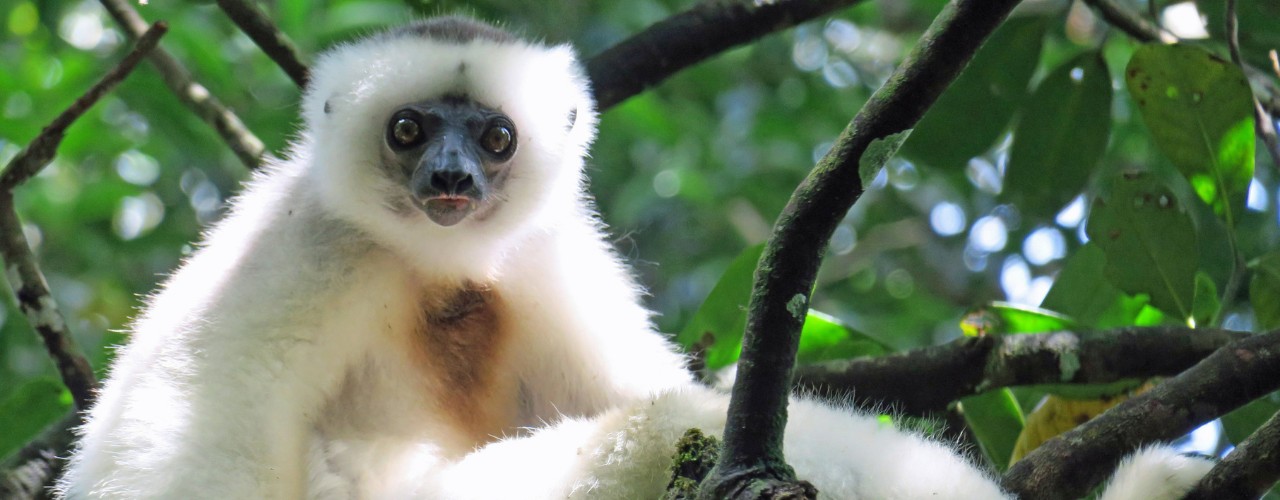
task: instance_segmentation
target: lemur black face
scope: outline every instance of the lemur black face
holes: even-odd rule
[[[494,192],[501,188],[507,173],[507,163],[515,154],[518,143],[515,125],[506,115],[463,97],[446,96],[441,98],[407,105],[393,113],[388,119],[385,135],[387,168],[406,180],[410,197],[415,205],[437,224],[448,227],[458,223],[474,212],[491,208]]]

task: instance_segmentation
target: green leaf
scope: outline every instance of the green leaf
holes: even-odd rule
[[[1216,285],[1206,272],[1200,271],[1195,274],[1195,289],[1192,310],[1192,317],[1196,325],[1210,325],[1221,307]]]
[[[1067,259],[1041,304],[1042,308],[1062,313],[1074,318],[1083,326],[1103,329],[1132,325],[1148,301],[1146,297],[1136,297],[1125,294],[1109,282],[1103,274],[1107,261],[1105,253],[1092,241],[1078,249]]]
[[[1271,330],[1280,327],[1280,251],[1273,251],[1250,263],[1250,267],[1253,271],[1253,275],[1250,285],[1250,299],[1260,328],[1264,330]]]
[[[970,312],[962,318],[961,329],[965,336],[995,335],[1029,333],[1038,333],[1067,330],[1075,328],[1076,324],[1073,319],[1053,311],[1004,302],[997,301]]]
[[[836,318],[810,308],[803,326],[797,356],[797,363],[811,363],[865,356],[875,356],[882,355],[890,351],[885,345],[843,323]]]
[[[49,424],[66,414],[71,409],[71,397],[64,385],[56,379],[47,377],[29,380],[6,399],[0,402],[0,429],[5,429],[0,434],[0,457],[7,456],[27,443]]]
[[[1251,91],[1247,80],[1239,68],[1200,48],[1183,45],[1154,45],[1141,46],[1131,58],[1126,71],[1126,83],[1158,147],[1189,181],[1199,197],[1208,204],[1233,228],[1242,211],[1254,168],[1254,123]]]
[[[741,351],[742,336],[745,330],[748,305],[756,267],[763,251],[764,244],[756,244],[742,251],[729,265],[691,320],[677,336],[677,341],[689,350],[703,349],[706,356],[706,367],[711,370],[723,368],[737,361]],[[802,364],[861,356],[880,355],[890,351],[885,345],[826,314],[810,309],[802,330],[796,360]]]
[[[706,368],[713,370],[722,368],[736,361],[740,353],[742,336],[746,325],[747,308],[754,279],[754,272],[764,248],[764,244],[757,244],[743,250],[729,265],[691,320],[677,336],[677,341],[688,348],[698,344],[706,350]]]
[[[1112,397],[1129,392],[1145,383],[1147,379],[1137,378],[1117,380],[1113,382],[1092,384],[1035,384],[1028,387],[1069,400],[1082,401],[1095,401]]]
[[[990,38],[974,56],[966,68],[921,119],[902,148],[903,155],[913,161],[944,168],[962,168],[970,159],[988,150],[1005,128],[1018,106],[1027,96],[1028,83],[1038,63],[1048,17],[1017,17],[1009,20],[992,34]]]
[[[1000,471],[1007,470],[1015,445],[1026,421],[1017,401],[1009,389],[1003,388],[961,399],[960,407],[967,425],[973,432],[983,452]]]
[[[1231,412],[1221,418],[1227,439],[1234,444],[1238,444],[1250,435],[1260,426],[1280,410],[1280,393],[1271,393]]]
[[[1017,205],[1023,213],[1051,216],[1079,193],[1105,152],[1110,134],[1111,79],[1101,53],[1095,51],[1082,54],[1059,66],[1042,81],[1022,111],[1014,131],[1006,173],[1004,195]]]
[[[1110,193],[1096,198],[1086,228],[1088,236],[1106,255],[1105,275],[1108,280],[1125,293],[1149,295],[1152,305],[1183,319],[1191,316],[1198,257],[1196,233],[1186,207],[1167,186],[1146,172],[1128,172],[1114,179]]]
[[[870,186],[877,174],[888,160],[899,150],[903,143],[911,133],[911,128],[885,137],[873,140],[864,151],[859,160],[859,175],[864,188]]]

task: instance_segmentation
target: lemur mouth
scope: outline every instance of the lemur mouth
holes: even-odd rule
[[[419,207],[433,222],[446,227],[455,225],[463,220],[478,208],[478,200],[467,196],[455,195],[441,195],[418,202]]]

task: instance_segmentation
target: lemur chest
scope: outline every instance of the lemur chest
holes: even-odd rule
[[[419,313],[405,339],[410,347],[409,361],[422,382],[421,390],[425,391],[427,410],[470,440],[473,445],[483,444],[514,430],[519,408],[519,382],[509,361],[512,338],[511,320],[502,296],[495,288],[468,282],[460,286],[427,288],[422,295],[417,306]]]
[[[461,454],[518,430],[521,404],[519,375],[511,360],[516,341],[512,320],[500,289],[469,282],[429,286],[399,268],[389,266],[369,272],[381,286],[354,286],[338,300],[328,305],[329,315],[358,317],[350,322],[329,322],[333,339],[358,339],[349,344],[353,361],[333,399],[318,420],[317,428],[327,437],[391,437],[402,442],[433,442],[448,454]],[[379,325],[372,332],[366,325]]]

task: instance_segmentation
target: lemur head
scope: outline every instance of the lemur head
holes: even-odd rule
[[[553,217],[580,204],[582,159],[594,134],[596,117],[585,77],[570,48],[525,41],[495,27],[462,17],[444,17],[416,23],[338,47],[322,56],[314,68],[303,106],[308,132],[301,146],[309,157],[323,199],[342,216],[352,218],[363,227],[376,227],[387,237],[410,239],[418,244],[437,235],[450,244],[493,246],[495,237],[500,238]]]

